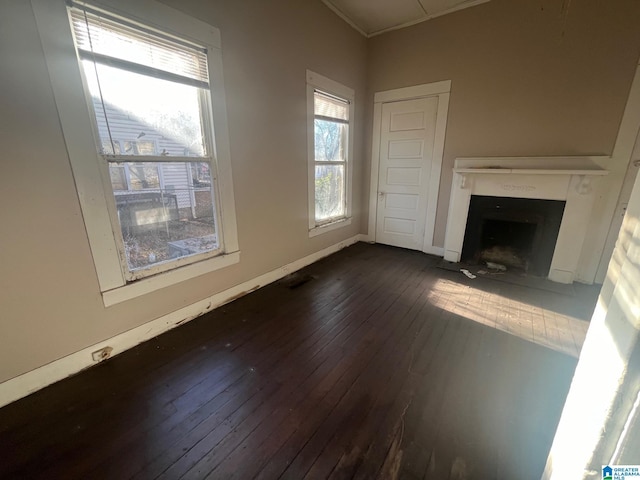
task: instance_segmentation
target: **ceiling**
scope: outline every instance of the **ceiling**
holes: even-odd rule
[[[425,21],[429,19],[486,2],[490,0],[322,0],[324,3],[363,35],[369,37],[391,30],[401,28]]]

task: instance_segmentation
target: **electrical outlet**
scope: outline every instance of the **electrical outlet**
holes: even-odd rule
[[[107,359],[110,355],[113,349],[112,347],[107,346],[96,351],[92,352],[92,355],[93,361],[98,362]]]

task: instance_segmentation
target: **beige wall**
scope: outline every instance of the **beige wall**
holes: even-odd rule
[[[361,175],[354,179],[354,221],[351,226],[308,239],[305,69],[311,69],[356,89],[356,106],[365,103],[366,73],[366,41],[317,0],[244,0],[240,2],[173,1],[169,3],[221,29],[241,263],[107,309],[103,306],[63,138],[30,3],[25,0],[3,0],[0,5],[0,207],[2,226],[0,245],[0,382],[123,332],[359,233],[363,198]],[[355,169],[361,171],[364,109],[357,109],[357,130],[355,134]]]
[[[560,14],[561,1],[498,0],[366,41],[317,0],[247,0],[239,1],[163,0],[221,29],[241,263],[106,309],[103,305],[42,51],[29,1],[5,0],[0,3],[0,259],[0,382],[133,328],[359,233],[366,231],[372,92],[447,79],[453,80],[435,242],[443,244],[453,158],[461,155],[510,155],[610,154],[640,49],[640,3],[630,0],[613,2],[573,1],[566,17]],[[309,239],[307,233],[305,69],[313,70],[356,89],[357,125],[355,136],[354,217],[352,226]]]
[[[369,41],[369,104],[374,92],[450,79],[452,86],[434,241],[434,245],[443,246],[454,158],[462,156],[515,156],[611,154],[640,51],[640,3],[633,0],[602,2],[587,0],[568,2],[545,0],[493,0],[488,3],[373,38]],[[561,10],[562,3],[571,5],[565,16]]]

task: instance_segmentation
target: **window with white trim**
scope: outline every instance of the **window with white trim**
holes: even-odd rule
[[[218,213],[215,206],[215,193],[211,187],[208,195],[194,196],[194,184],[190,175],[195,158],[208,165],[211,161],[210,128],[207,123],[209,104],[209,83],[206,51],[204,47],[185,42],[96,9],[82,5],[70,7],[71,23],[98,136],[99,154],[109,168],[116,207],[112,220],[114,231],[120,232],[118,241],[128,280],[170,269],[174,260],[189,257],[194,261],[221,251],[216,228]]]
[[[318,74],[307,71],[307,86],[310,118],[308,139],[309,145],[309,229],[312,236],[350,223],[351,205],[351,169],[354,91]]]
[[[231,171],[219,31],[214,27],[152,0],[143,6],[123,0],[101,0],[99,6],[89,2],[57,0],[33,0],[34,10],[78,192],[100,286],[106,306],[238,262],[239,256]]]

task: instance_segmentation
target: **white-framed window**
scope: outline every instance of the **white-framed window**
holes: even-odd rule
[[[350,224],[351,218],[351,191],[354,113],[354,91],[347,87],[312,71],[307,71],[308,139],[309,234],[313,236]]]
[[[77,188],[100,286],[106,306],[239,262],[239,257],[229,149],[219,31],[213,27],[154,1],[141,3],[122,0],[101,0],[94,2],[55,0],[34,0],[33,4]]]

